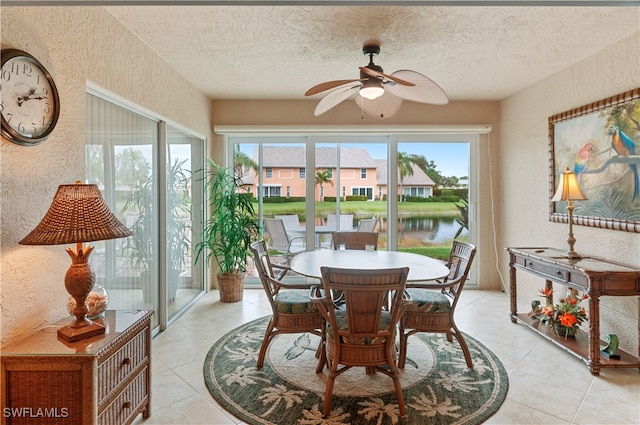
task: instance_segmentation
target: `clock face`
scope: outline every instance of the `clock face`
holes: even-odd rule
[[[54,128],[59,116],[59,100],[57,90],[51,76],[43,66],[33,57],[27,53],[13,49],[2,50],[2,64],[0,78],[0,109],[2,120],[2,135],[11,141],[23,145],[34,145],[43,142]]]

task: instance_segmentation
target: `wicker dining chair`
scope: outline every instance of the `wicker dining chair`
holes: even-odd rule
[[[340,249],[340,245],[344,245],[345,249],[350,250],[365,250],[368,246],[372,246],[374,250],[377,250],[378,233],[374,232],[363,232],[348,231],[344,232],[332,232],[332,248],[336,250]]]
[[[330,416],[331,411],[333,387],[336,377],[352,367],[365,367],[368,373],[381,372],[391,377],[393,381],[398,402],[400,416],[405,416],[405,405],[396,362],[396,347],[395,343],[397,324],[410,300],[404,291],[409,268],[381,269],[365,270],[322,267],[322,288],[316,285],[311,291],[311,299],[318,307],[326,322],[324,333],[324,347],[316,372],[321,373],[326,363],[328,371],[323,410],[324,417]],[[336,307],[331,295],[337,291],[341,293],[345,303],[344,308]],[[389,310],[382,309],[389,295],[392,300]]]
[[[447,266],[450,270],[450,275],[440,282],[411,283],[406,290],[412,298],[412,302],[407,308],[400,322],[400,351],[398,364],[399,368],[404,368],[406,361],[408,341],[409,336],[419,332],[440,333],[445,333],[448,341],[453,342],[452,335],[456,338],[463,352],[468,369],[473,369],[473,363],[470,351],[466,342],[455,322],[455,310],[476,252],[476,246],[458,241],[454,241]]]
[[[310,333],[320,336],[324,321],[315,304],[311,303],[309,297],[311,285],[307,284],[298,285],[285,283],[281,280],[290,270],[289,266],[271,263],[267,248],[263,239],[249,245],[254,257],[255,265],[272,310],[272,316],[268,324],[260,350],[257,362],[258,369],[263,366],[266,353],[268,346],[276,335],[284,333]]]

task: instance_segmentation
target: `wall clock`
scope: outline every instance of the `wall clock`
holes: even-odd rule
[[[0,94],[1,130],[3,136],[10,141],[23,146],[32,146],[43,142],[51,133],[55,127],[59,116],[60,106],[58,92],[53,79],[50,74],[38,60],[31,55],[23,51],[15,49],[2,49],[1,54]]]

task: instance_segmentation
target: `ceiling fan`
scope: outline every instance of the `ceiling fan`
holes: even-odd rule
[[[392,117],[399,109],[403,100],[440,105],[444,105],[450,102],[445,92],[433,81],[427,77],[417,72],[409,70],[399,70],[389,75],[384,73],[381,67],[373,63],[373,57],[380,53],[380,46],[376,44],[366,44],[363,48],[363,54],[369,57],[369,65],[360,68],[360,79],[326,81],[316,85],[306,91],[305,96],[311,96],[327,90],[331,90],[317,105],[314,114],[318,116],[326,112],[343,101],[355,94],[355,100],[359,107],[369,115],[379,119],[386,119]]]

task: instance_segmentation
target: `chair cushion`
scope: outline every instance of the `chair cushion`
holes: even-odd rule
[[[376,338],[355,338],[345,338],[342,342],[353,344],[371,345],[384,342],[385,338],[384,337]],[[336,310],[335,312],[337,327],[338,325],[339,330],[348,330],[348,323],[346,311],[342,310]],[[387,330],[390,328],[391,316],[388,312],[383,312],[380,317],[379,330]],[[329,323],[327,322],[326,330],[329,338],[333,337],[332,329]]]
[[[297,314],[317,312],[316,306],[311,303],[309,297],[309,289],[292,289],[278,292],[274,298],[274,302],[279,313]]]
[[[406,311],[409,312],[436,313],[448,313],[451,309],[450,299],[448,298],[439,291],[416,288],[408,288],[406,289],[413,301],[407,307]]]

